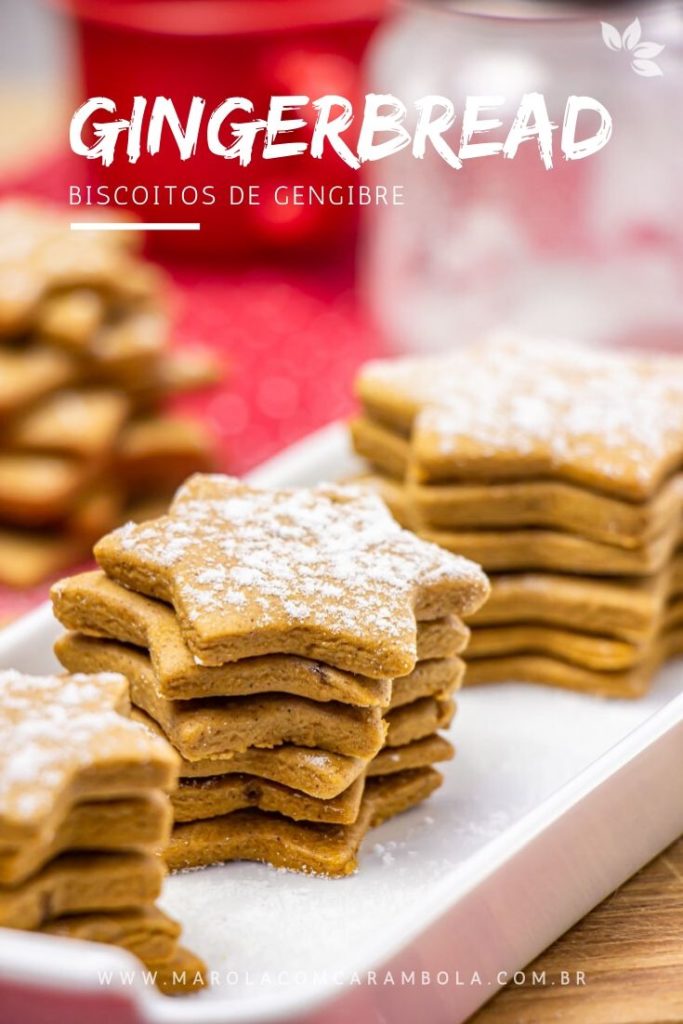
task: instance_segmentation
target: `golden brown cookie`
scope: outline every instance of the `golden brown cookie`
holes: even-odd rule
[[[67,851],[133,851],[151,853],[161,853],[168,840],[172,819],[170,799],[164,794],[153,790],[139,797],[125,799],[77,803],[69,811],[53,833],[13,849],[0,847],[0,885],[15,885],[22,882],[56,856]]]
[[[385,747],[369,764],[366,773],[367,777],[392,774],[399,771],[427,767],[439,762],[451,760],[455,754],[453,746],[442,735],[434,734],[410,742],[398,747]]]
[[[359,814],[364,787],[364,778],[360,777],[335,797],[330,799],[315,798],[296,789],[255,776],[235,774],[200,779],[182,779],[172,798],[176,822],[190,821],[217,816],[253,806],[262,811],[278,813],[295,820],[348,824],[355,822]],[[434,734],[398,747],[383,749],[367,766],[366,776],[386,775],[411,769],[430,767],[438,762],[449,760],[455,755],[452,745],[441,736]]]
[[[418,661],[443,658],[453,658],[465,650],[469,642],[470,632],[469,628],[455,614],[442,618],[429,621],[418,621],[417,628],[417,655]]]
[[[683,502],[683,477],[677,475],[664,482],[650,500],[637,502],[620,499],[572,483],[556,480],[526,480],[477,482],[465,481],[423,484],[413,479],[409,469],[410,441],[368,418],[360,417],[349,424],[355,450],[380,470],[380,475],[364,478],[364,483],[380,493],[399,522],[420,529],[440,529],[448,531],[533,527],[570,533],[620,547],[635,548],[667,531],[680,519]]]
[[[468,665],[476,659],[525,654],[548,655],[596,671],[619,671],[649,660],[653,649],[659,645],[659,637],[668,633],[683,619],[683,597],[672,598],[659,609],[651,624],[648,635],[637,643],[633,643],[607,636],[579,632],[557,626],[530,622],[482,627],[473,630],[472,641],[468,654]]]
[[[318,662],[291,655],[263,655],[220,666],[199,666],[185,643],[175,614],[167,605],[128,590],[98,571],[64,579],[53,586],[51,595],[56,618],[70,630],[148,648],[159,693],[170,699],[186,699],[211,696],[234,696],[277,691],[307,697],[319,701],[335,700],[363,707],[388,707],[391,695],[391,680],[376,680],[343,671]],[[465,648],[470,632],[455,616],[417,624],[417,655],[419,659],[451,658]]]
[[[332,799],[348,788],[366,769],[367,763],[364,759],[348,757],[313,748],[283,745],[272,749],[253,748],[242,753],[221,758],[207,758],[201,761],[192,762],[181,758],[180,780],[204,778],[227,774],[242,773],[273,781],[320,799]],[[133,708],[132,717],[160,735],[164,735],[157,723],[138,708]]]
[[[94,553],[105,573],[133,590],[173,603],[187,646],[205,664],[216,665],[266,653],[293,653],[376,678],[407,674],[416,664],[416,616],[427,619],[472,612],[485,600],[488,588],[484,574],[473,564],[425,544],[406,531],[402,531],[379,500],[350,488],[324,487],[294,491],[262,491],[224,476],[194,476],[179,490],[168,515],[152,523],[129,525],[99,541]]]
[[[128,381],[127,385],[134,396],[138,407],[143,410],[155,409],[169,397],[205,388],[214,384],[224,376],[224,359],[218,360],[209,350],[196,349],[179,351],[171,351],[165,354],[153,371],[137,381]]]
[[[8,445],[15,450],[62,455],[87,460],[103,460],[109,458],[129,411],[129,401],[122,392],[102,389],[61,390],[45,398],[13,422],[8,431]]]
[[[393,427],[411,431],[411,464],[417,479],[424,481],[540,479],[544,478],[565,480],[634,501],[647,500],[683,461],[683,359],[603,350],[562,343],[550,344],[499,336],[446,356],[379,361],[365,365],[356,384],[364,408],[372,417]]]
[[[488,572],[504,572],[541,569],[553,572],[568,572],[593,576],[648,576],[661,571],[667,566],[680,543],[680,527],[676,523],[672,529],[634,549],[621,548],[569,534],[539,529],[461,531],[457,532],[428,529],[418,531],[424,538],[447,549],[463,553],[466,557],[480,562]]]
[[[493,576],[491,598],[470,620],[474,628],[527,622],[569,629],[583,633],[617,638],[636,645],[646,642],[654,633],[669,596],[683,591],[683,580],[679,579],[681,560],[677,559],[670,568],[654,577],[634,579],[605,579],[546,573],[520,573]]]
[[[41,926],[40,932],[61,937],[111,944],[126,949],[145,963],[167,961],[174,957],[181,930],[180,925],[154,906],[143,906],[138,909],[107,913],[76,914],[52,919]]]
[[[472,638],[468,652],[468,666],[475,659],[527,654],[544,654],[598,671],[614,671],[627,668],[641,660],[647,651],[648,644],[638,646],[613,638],[575,632],[567,629],[530,623],[484,627],[473,630]]]
[[[406,478],[410,462],[410,442],[409,438],[366,416],[357,416],[348,423],[354,450],[389,479],[389,483],[403,483]]]
[[[71,539],[80,542],[81,557],[89,557],[92,540],[100,536],[123,518],[122,514],[124,496],[120,488],[115,483],[100,479],[84,490],[68,514],[62,525],[62,533]],[[59,536],[59,529],[52,531],[53,536]]]
[[[30,588],[76,562],[83,554],[83,545],[78,539],[62,531],[47,533],[16,528],[0,528],[0,584],[18,588]]]
[[[368,780],[358,817],[352,825],[336,825],[296,821],[257,810],[239,811],[220,817],[176,825],[166,857],[170,869],[179,869],[235,860],[261,861],[281,868],[336,877],[342,877],[355,872],[357,852],[368,829],[426,799],[441,784],[442,776],[433,768],[422,768]]]
[[[0,231],[3,241],[0,257],[0,334],[14,334],[25,331],[36,324],[42,303],[50,296],[67,288],[89,288],[111,293],[121,289],[122,284],[135,275],[136,263],[130,255],[132,232],[75,232],[69,230],[69,215],[45,204],[10,200],[0,205]]]
[[[173,996],[189,995],[200,990],[208,984],[206,965],[197,955],[181,946],[178,946],[172,958],[161,962],[147,961],[146,966],[154,973],[156,986],[166,995]]]
[[[49,920],[63,915],[99,911],[133,910],[156,899],[160,891],[164,873],[162,860],[156,855],[133,853],[111,853],[84,854],[75,853],[60,856],[26,881],[11,888],[0,888],[0,926],[32,930],[40,927]]]
[[[398,523],[407,529],[417,531],[418,525],[414,511],[409,501],[407,489],[403,481],[399,481],[381,473],[370,474],[366,473],[354,478],[354,482],[360,487],[378,495],[385,503]]]
[[[653,676],[667,659],[683,652],[683,629],[679,623],[657,640],[653,641],[645,658],[631,667],[620,671],[597,671],[543,654],[524,654],[476,659],[468,664],[466,685],[518,680],[573,689],[607,697],[638,698],[647,692]]]
[[[236,774],[227,774],[200,779],[182,780],[173,797],[174,818],[177,823],[216,817],[249,808],[257,808],[262,811],[276,813],[297,821],[312,821],[342,824],[354,823],[358,815],[364,788],[364,778],[360,777],[338,795],[330,799],[322,800],[272,781],[255,776]]]
[[[412,673],[394,680],[390,707],[394,709],[426,696],[449,695],[461,686],[466,664],[459,658],[447,658],[445,659],[434,659],[418,662]]]
[[[454,701],[447,699],[439,699],[431,697],[424,697],[389,712],[386,717],[388,728],[385,747],[401,747],[417,739],[421,739],[449,726],[455,713],[456,706]]]
[[[117,470],[133,494],[154,489],[170,495],[187,476],[210,469],[214,461],[211,442],[207,429],[198,422],[177,416],[157,415],[134,420],[123,430],[116,446],[115,459]]]
[[[30,677],[11,670],[0,674],[0,844],[13,848],[26,842],[48,842],[75,803],[85,800],[119,796],[139,796],[142,789],[173,787],[177,774],[177,759],[167,743],[124,715],[129,709],[128,684],[122,676],[114,674]]]
[[[107,303],[104,295],[96,290],[84,288],[72,288],[72,289],[46,297],[35,313],[34,329],[41,338],[75,353],[82,354],[88,351],[92,340],[103,323],[107,314]]]
[[[88,465],[76,460],[50,455],[0,453],[0,521],[11,524],[29,526],[44,525],[61,521],[67,516],[86,487],[93,480],[93,469]]]
[[[166,312],[159,308],[142,308],[128,311],[114,322],[104,324],[93,339],[89,351],[89,363],[91,371],[96,377],[134,391],[138,382],[153,374],[164,355],[170,338],[170,325]]]
[[[177,944],[181,929],[179,924],[155,907],[143,907],[139,909],[112,913],[92,913],[72,915],[57,918],[40,927],[41,932],[64,938],[70,938],[119,946],[138,958],[158,988],[168,995],[184,995],[201,989],[206,983],[206,966],[197,956]]]
[[[335,669],[322,663],[290,655],[268,655],[245,659],[222,666],[199,666],[184,640],[175,614],[169,606],[126,589],[100,572],[79,574],[55,584],[51,593],[55,615],[63,625],[74,631],[112,639],[148,649],[159,692],[170,700],[212,696],[235,696],[274,691],[304,696],[320,701],[335,700],[360,706],[388,706],[391,693],[390,680],[374,680]],[[424,641],[429,648],[442,648],[451,641],[458,627],[454,624],[451,630],[439,620]]]
[[[216,757],[193,762],[181,758],[180,787],[189,779],[203,779],[237,773],[271,781],[323,801],[332,800],[348,789],[366,772],[372,775],[377,765],[385,765],[382,774],[387,773],[386,746],[369,762],[363,759],[346,757],[320,749],[285,745],[271,749],[254,748],[230,757]],[[416,744],[411,759],[405,762],[405,768],[423,767],[441,759],[440,755],[430,758],[434,745],[420,746],[423,741],[440,739],[429,734],[449,723],[455,707],[448,699],[438,700],[420,698],[388,715],[389,728],[393,728],[394,745],[391,763],[401,767],[411,745]],[[138,709],[133,708],[133,718],[163,736],[160,726]]]
[[[350,786],[366,770],[368,760],[336,754],[317,748],[300,747],[285,744],[274,748],[252,748],[242,753],[226,757],[209,758],[193,762],[181,759],[180,779],[205,778],[223,774],[244,773],[271,780],[321,799],[333,799]],[[133,717],[144,714],[134,708]]]
[[[319,748],[353,757],[370,758],[380,749],[384,741],[385,729],[380,708],[360,708],[335,702],[317,702],[304,698],[274,693],[250,697],[208,698],[190,701],[170,701],[158,694],[150,660],[144,652],[117,643],[70,633],[56,641],[55,651],[61,663],[70,671],[100,672],[104,665],[125,675],[130,683],[132,701],[157,722],[182,756],[192,761],[244,751],[253,746],[270,748],[285,743]]]
[[[677,475],[664,483],[650,501],[635,503],[608,497],[579,486],[556,481],[531,481],[500,483],[424,486],[407,484],[408,494],[416,519],[425,526],[455,530],[517,528],[532,527],[566,532],[614,546],[635,549],[671,530],[680,522],[683,505],[683,476]]]
[[[88,557],[93,541],[124,521],[122,511],[135,499],[167,497],[189,472],[212,465],[211,447],[205,430],[161,413],[161,403],[170,392],[204,384],[208,357],[169,353],[170,310],[162,272],[131,254],[130,232],[78,232],[70,230],[71,215],[43,204],[5,201],[0,203],[0,461],[0,547],[7,560],[0,557],[0,583],[21,587],[36,585],[67,565],[77,565]],[[130,419],[154,411],[156,418],[143,425]]]
[[[69,386],[77,382],[79,375],[77,364],[65,353],[43,349],[34,346],[17,349],[0,348],[0,421],[23,410],[31,403],[65,386]]]
[[[121,520],[123,495],[112,486],[100,481],[90,486],[79,496],[63,522],[50,528],[0,527],[0,584],[20,588],[30,588],[53,576],[60,571],[88,557],[92,542]]]

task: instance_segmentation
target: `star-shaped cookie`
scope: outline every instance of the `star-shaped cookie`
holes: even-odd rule
[[[188,647],[203,664],[217,665],[265,653],[297,654],[375,678],[399,676],[411,672],[416,662],[416,618],[433,619],[453,612],[461,616],[477,609],[489,593],[486,578],[478,566],[421,540],[398,526],[381,500],[354,487],[324,486],[308,489],[263,491],[226,476],[196,475],[180,489],[167,516],[139,525],[130,523],[104,538],[95,548],[96,559],[108,575],[129,588],[173,604]]]
[[[552,341],[544,343],[504,336],[440,357],[373,362],[364,367],[357,388],[368,413],[375,419],[411,435],[411,473],[419,481],[555,478],[566,479],[635,501],[649,498],[665,478],[683,464],[683,359],[594,349]]]
[[[13,671],[0,672],[0,840],[9,846],[35,839],[58,825],[74,801],[99,797],[139,795],[142,788],[172,786],[178,771],[177,759],[167,743],[124,715],[130,710],[127,681],[122,675],[112,674],[32,677]]]

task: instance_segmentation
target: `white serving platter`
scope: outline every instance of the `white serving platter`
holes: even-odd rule
[[[25,1020],[89,1021],[96,1018],[78,1007],[102,1003],[102,1020],[195,1024],[237,1024],[241,1022],[404,1024],[420,1018],[433,1024],[459,1024],[495,993],[499,986],[683,831],[683,661],[662,670],[650,694],[640,702],[610,701],[518,683],[465,689],[451,733],[459,753],[445,768],[446,783],[430,801],[371,832],[364,845],[358,874],[342,881],[303,876],[252,864],[234,864],[173,876],[166,882],[162,905],[184,923],[185,944],[202,955],[216,974],[210,990],[187,999],[164,999],[147,983],[127,955],[116,949],[0,929],[0,1023],[7,998],[26,1012]],[[344,477],[355,468],[339,423],[309,437],[250,475],[262,484],[305,484]],[[46,605],[0,633],[0,666],[40,672],[56,668],[50,647],[59,629]]]

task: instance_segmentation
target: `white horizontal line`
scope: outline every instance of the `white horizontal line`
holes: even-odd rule
[[[113,231],[198,231],[201,227],[199,222],[156,223],[124,222],[91,222],[77,221],[70,224],[71,230],[80,231],[92,230]]]

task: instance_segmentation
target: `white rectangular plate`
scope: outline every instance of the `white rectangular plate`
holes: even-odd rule
[[[683,831],[683,665],[679,660],[661,672],[650,694],[639,702],[611,701],[517,683],[464,690],[452,731],[459,756],[445,767],[446,784],[429,802],[371,832],[364,844],[357,875],[341,881],[292,874],[253,864],[235,864],[176,875],[167,881],[162,905],[184,923],[184,943],[204,957],[216,975],[211,989],[190,999],[166,1000],[137,974],[131,985],[122,974],[133,962],[119,950],[0,929],[0,988],[12,980],[31,999],[50,989],[127,1000],[127,1020],[197,1024],[239,1022],[414,1021],[419,1013],[432,1024],[458,1024],[493,994],[508,974],[520,968]],[[263,485],[304,484],[343,477],[354,469],[342,425],[334,425],[293,447],[250,476]],[[50,645],[60,629],[45,606],[0,634],[0,666],[40,672],[56,668]],[[102,970],[114,973],[103,983]]]

